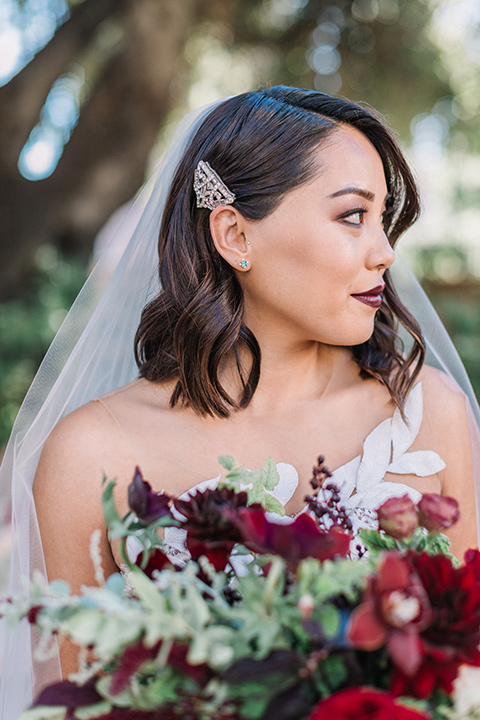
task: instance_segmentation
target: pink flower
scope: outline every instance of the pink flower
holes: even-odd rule
[[[395,665],[407,676],[413,675],[418,669],[422,661],[423,647],[419,634],[429,624],[431,617],[431,607],[425,590],[405,559],[397,552],[387,552],[384,556],[376,574],[371,581],[362,604],[352,611],[346,635],[354,647],[362,650],[371,651],[385,645],[388,653]]]
[[[460,516],[459,507],[457,501],[453,498],[436,494],[424,494],[421,499],[418,505],[419,517],[420,524],[428,530],[438,532],[450,528],[458,521]]]
[[[396,539],[406,538],[412,535],[418,525],[418,518],[415,506],[407,493],[401,497],[390,498],[378,508],[377,513],[380,529],[384,530],[387,534]]]

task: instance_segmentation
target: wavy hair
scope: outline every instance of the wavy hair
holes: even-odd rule
[[[234,206],[248,220],[261,220],[273,212],[287,193],[311,179],[317,170],[313,149],[319,147],[340,125],[350,125],[364,134],[376,149],[382,161],[389,195],[384,221],[385,231],[392,248],[400,235],[415,221],[419,211],[418,193],[411,171],[392,133],[372,110],[349,101],[309,90],[280,86],[236,96],[221,103],[206,117],[191,141],[176,171],[165,207],[159,237],[159,271],[162,290],[144,309],[135,340],[135,355],[141,376],[152,381],[177,380],[170,400],[172,407],[180,402],[205,415],[228,416],[231,410],[248,406],[260,378],[261,352],[255,336],[245,324],[243,291],[233,269],[216,251],[209,228],[209,209],[197,209],[193,185],[194,171],[200,159],[209,162],[236,197]],[[382,306],[376,315],[373,334],[368,341],[350,348],[363,377],[375,377],[387,387],[393,403],[403,411],[405,399],[417,376],[425,357],[425,346],[419,325],[396,294],[387,270],[385,274],[386,287]],[[230,396],[220,382],[219,371],[224,361],[234,356],[243,391],[238,400]],[[411,335],[411,350],[406,355],[397,330],[399,323]],[[240,362],[240,348],[252,358],[247,370]]]

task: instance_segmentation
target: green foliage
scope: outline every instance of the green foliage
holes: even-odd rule
[[[383,551],[403,551],[412,550],[419,553],[425,552],[431,555],[436,555],[441,554],[447,556],[455,565],[459,564],[457,559],[450,552],[450,541],[447,536],[440,532],[428,531],[423,527],[417,527],[410,537],[395,539],[383,531],[372,530],[363,528],[359,529],[359,536],[367,549],[371,560],[377,561]]]
[[[269,493],[274,489],[278,482],[279,478],[275,463],[271,457],[266,460],[262,469],[250,470],[243,467],[237,466],[232,456],[226,455],[218,458],[220,464],[229,471],[224,481],[219,484],[219,487],[226,487],[234,490],[238,492],[242,490],[247,492],[249,504],[259,503],[268,512],[274,512],[284,516],[285,510],[282,504],[274,497]]]
[[[87,270],[83,264],[63,258],[53,247],[45,246],[37,251],[36,259],[37,265],[36,273],[31,281],[29,292],[23,297],[10,300],[0,305],[0,337],[2,341],[0,347],[0,448],[6,443],[14,420],[22,401],[38,367],[49,345],[86,278]]]

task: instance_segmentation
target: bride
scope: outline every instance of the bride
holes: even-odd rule
[[[419,206],[414,180],[394,137],[373,112],[351,102],[308,90],[280,87],[235,96],[203,111],[187,130],[183,128],[158,176],[148,204],[109,286],[99,298],[94,274],[59,335],[21,412],[3,472],[13,478],[13,516],[17,532],[11,573],[17,587],[32,570],[45,568],[49,578],[65,578],[74,589],[96,582],[88,548],[93,531],[104,526],[100,501],[102,475],[117,479],[117,503],[124,512],[128,486],[136,464],[153,487],[177,496],[199,485],[219,481],[218,455],[228,453],[247,468],[259,467],[269,455],[279,463],[279,495],[289,516],[301,512],[315,458],[322,452],[358,527],[372,522],[376,508],[388,497],[408,493],[416,501],[424,491],[452,495],[460,502],[461,520],[449,534],[456,555],[477,544],[475,451],[478,435],[463,369],[424,296],[402,266],[397,286],[392,279],[395,242],[417,217]],[[6,637],[6,651],[28,666],[28,681],[35,686],[42,673],[58,674],[58,665],[31,676],[30,642]],[[117,554],[103,531],[101,546],[105,575],[118,570]],[[60,655],[63,676],[76,668],[75,650],[65,646]],[[151,280],[158,236],[160,286]],[[437,368],[423,362],[427,351]],[[413,315],[422,315],[422,329]]]

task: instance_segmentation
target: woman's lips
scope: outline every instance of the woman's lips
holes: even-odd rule
[[[376,287],[363,293],[353,294],[352,293],[352,297],[367,305],[376,309],[380,308],[382,304],[382,294],[384,290],[385,286],[384,285],[380,285]]]

